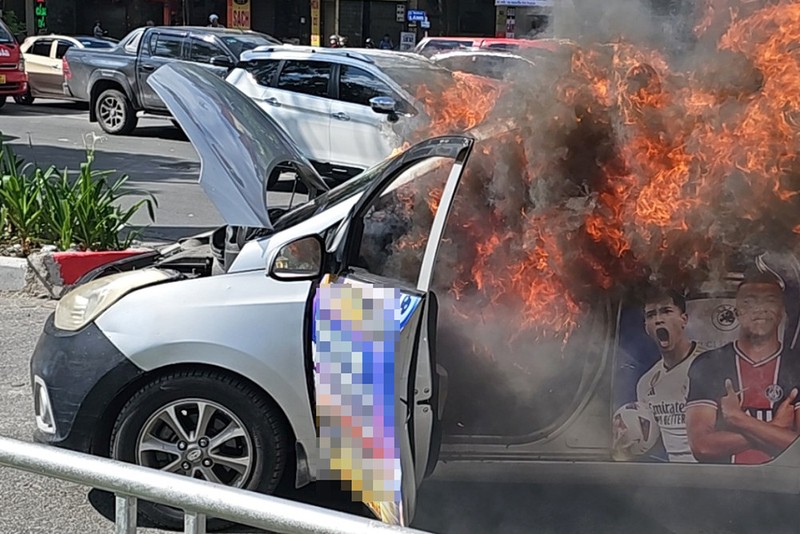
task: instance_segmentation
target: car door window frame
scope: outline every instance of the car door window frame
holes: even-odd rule
[[[38,57],[51,58],[53,51],[53,45],[56,41],[56,39],[49,37],[44,37],[34,41],[30,47],[27,53]],[[46,44],[49,40],[48,54],[41,54],[34,52],[38,46],[47,46]]]
[[[148,56],[152,58],[158,58],[166,60],[179,60],[185,57],[186,36],[168,32],[151,32],[147,45]],[[180,42],[180,51],[177,57],[173,56],[167,56],[155,54],[160,36],[168,36],[172,38],[177,38]]]
[[[281,62],[275,76],[272,87],[279,90],[315,98],[322,98],[331,99],[334,88],[334,70],[337,66],[336,63],[324,60],[319,58],[305,59],[283,58]],[[307,93],[300,92],[290,89],[279,87],[279,82],[288,62],[297,62],[295,63],[312,62],[327,64],[329,68],[328,85],[327,83],[326,94],[321,96]]]
[[[361,67],[339,63],[335,63],[335,72],[332,76],[332,82],[330,90],[331,98],[341,103],[351,105],[364,106],[364,104],[343,100],[340,91],[342,67],[346,66],[360,70],[370,75],[384,85],[391,93],[391,97],[397,102],[397,112],[404,114],[409,114],[413,108],[408,102],[406,98],[402,96],[399,92],[388,83],[377,76],[373,73]],[[369,103],[365,106],[369,107]]]
[[[347,232],[347,236],[340,245],[343,249],[336,254],[342,259],[342,271],[357,272],[359,277],[387,280],[391,279],[355,266],[358,256],[363,235],[363,220],[368,211],[383,193],[398,177],[401,173],[425,159],[436,157],[452,158],[453,162],[448,174],[439,204],[439,208],[446,206],[446,211],[437,210],[429,232],[416,282],[412,287],[407,281],[391,278],[393,283],[422,292],[429,291],[433,275],[433,267],[459,180],[453,180],[454,173],[461,174],[473,145],[473,140],[465,137],[457,136],[450,136],[425,142],[415,146],[395,162],[382,179],[366,192],[354,209],[347,228],[342,230]]]
[[[196,35],[192,35],[185,39],[183,45],[184,54],[187,60],[201,64],[211,64],[210,62],[211,58],[219,56],[229,56],[230,54],[228,50],[214,39],[206,40]],[[200,61],[193,58],[193,55],[196,43],[204,44],[217,49],[219,53],[209,56],[208,61]],[[186,46],[188,43],[188,51]]]
[[[69,39],[61,38],[57,38],[59,39],[55,39],[55,47],[51,51],[51,59],[62,59],[66,54],[69,49],[78,46],[77,43]],[[61,57],[58,56],[58,50],[60,41],[68,45],[65,50]]]

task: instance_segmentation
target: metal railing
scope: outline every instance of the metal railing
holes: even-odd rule
[[[212,517],[273,532],[291,534],[317,533],[321,534],[382,533],[427,534],[422,531],[396,526],[336,511],[244,490],[231,488],[201,480],[113,460],[4,437],[0,437],[0,465],[107,491],[116,494],[116,534],[135,534],[137,530],[137,499],[173,506],[184,511],[184,534],[206,534],[206,517]]]

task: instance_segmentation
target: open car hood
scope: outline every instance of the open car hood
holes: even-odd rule
[[[201,168],[199,182],[228,225],[272,228],[267,205],[267,180],[276,166],[289,164],[293,168],[312,196],[329,189],[308,161],[297,149],[288,134],[256,104],[232,85],[207,69],[190,63],[172,62],[161,67],[148,78],[148,82],[164,102],[193,145],[200,158]]]

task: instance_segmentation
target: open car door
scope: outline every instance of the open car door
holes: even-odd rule
[[[435,466],[439,448],[438,430],[446,387],[446,373],[436,366],[435,343],[437,311],[436,295],[430,290],[439,243],[473,141],[465,137],[446,137],[416,145],[394,163],[362,198],[334,235],[328,249],[336,258],[314,294],[314,315],[311,350],[314,362],[314,394],[322,464],[326,470],[321,477],[339,479],[384,522],[406,525],[413,519],[417,489],[425,475]]]

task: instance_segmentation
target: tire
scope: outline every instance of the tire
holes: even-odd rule
[[[23,105],[32,105],[35,100],[30,91],[30,88],[25,94],[14,97],[14,101],[18,104]]]
[[[5,105],[6,101],[6,96],[0,96],[0,108],[1,108]]]
[[[278,407],[260,391],[238,379],[216,371],[199,370],[176,372],[157,378],[137,391],[121,410],[113,428],[110,441],[110,456],[114,459],[210,480],[209,471],[226,485],[264,493],[274,492],[282,477],[290,454],[287,424]],[[140,501],[139,514],[161,528],[179,530],[183,529],[183,512],[164,505]],[[141,450],[140,444],[145,443],[148,436],[168,442],[171,452]],[[243,435],[214,444],[214,439],[224,431],[238,427],[244,431]],[[211,414],[205,431],[193,436],[202,406],[204,411]],[[243,462],[231,468],[216,460],[226,458],[250,459],[246,467]],[[208,529],[216,530],[230,526],[230,522],[209,518]],[[182,444],[175,425],[182,425],[186,435]],[[215,464],[209,468],[204,462],[209,460]],[[161,415],[173,422],[167,425]]]
[[[108,89],[100,94],[95,103],[95,114],[99,124],[104,131],[112,135],[124,135],[129,134],[135,129],[138,122],[138,118],[132,105],[125,94],[115,89]]]

